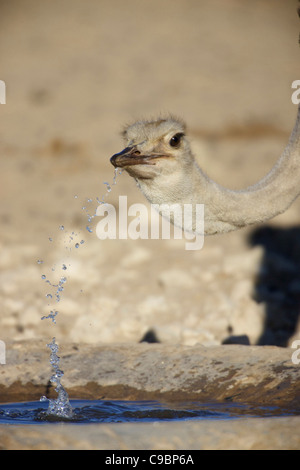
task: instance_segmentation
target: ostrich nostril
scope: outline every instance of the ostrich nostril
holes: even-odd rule
[[[133,155],[138,156],[142,153],[141,152],[137,150],[136,149],[133,153]]]

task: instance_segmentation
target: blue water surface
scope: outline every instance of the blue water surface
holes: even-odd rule
[[[72,417],[67,419],[47,414],[48,406],[48,401],[41,401],[0,404],[0,424],[42,424],[59,422],[84,424],[105,423],[144,422],[188,420],[223,420],[236,419],[246,417],[274,417],[292,415],[297,415],[296,410],[285,410],[275,407],[256,407],[251,405],[247,405],[232,403],[209,403],[207,404],[192,402],[177,404],[167,404],[154,401],[122,401],[94,400],[69,400],[73,410]]]

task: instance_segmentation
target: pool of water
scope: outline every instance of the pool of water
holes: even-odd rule
[[[166,404],[154,401],[120,401],[94,400],[69,400],[73,410],[72,417],[67,419],[47,414],[48,407],[48,403],[39,401],[14,403],[0,404],[0,424],[41,424],[61,422],[84,424],[107,423],[142,422],[168,421],[189,420],[223,420],[236,419],[246,417],[274,417],[300,414],[295,410],[285,410],[281,408],[273,407],[257,407],[248,405],[228,403],[210,403],[206,404],[193,402],[177,404]]]

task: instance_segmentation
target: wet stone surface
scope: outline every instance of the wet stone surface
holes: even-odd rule
[[[60,350],[60,367],[65,373],[61,382],[71,398],[92,399],[157,400],[210,402],[209,401],[248,403],[259,405],[288,407],[296,409],[300,407],[300,367],[291,361],[292,350],[287,348],[233,345],[226,345],[214,347],[167,345],[140,343],[140,344],[120,344],[96,346],[91,345],[63,344]],[[7,364],[1,367],[0,384],[0,392],[1,402],[26,401],[38,400],[42,395],[54,398],[55,392],[49,383],[50,371],[48,352],[43,342],[22,341],[9,344],[7,351]]]

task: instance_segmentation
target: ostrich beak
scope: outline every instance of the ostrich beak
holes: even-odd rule
[[[127,147],[119,153],[113,155],[110,159],[110,161],[114,167],[118,167],[122,168],[128,166],[137,165],[141,164],[154,165],[155,163],[151,161],[154,157],[150,155],[142,155],[140,151],[139,152],[135,146],[131,147]]]

